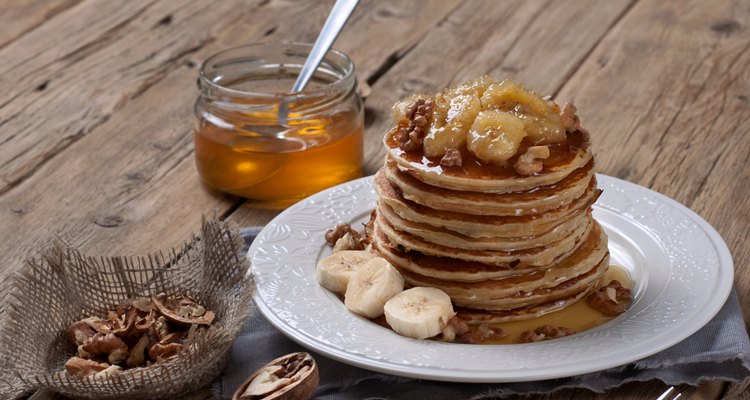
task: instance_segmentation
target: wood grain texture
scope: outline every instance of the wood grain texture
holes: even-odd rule
[[[34,29],[55,16],[80,2],[82,0],[57,0],[53,1],[45,0],[4,0],[2,3],[2,12],[0,12],[0,46],[1,48],[18,37]]]
[[[212,41],[218,27],[242,14],[232,12],[247,4],[243,1],[224,1],[210,4],[188,1],[157,2],[137,0],[128,2],[88,1],[66,11],[70,18],[55,18],[0,50],[0,58],[4,59],[14,54],[13,61],[0,67],[1,85],[9,87],[0,94],[0,114],[2,121],[0,129],[0,193],[7,191],[71,145],[87,135],[172,69],[178,61]],[[42,40],[55,35],[61,40]]]
[[[638,4],[600,44],[588,60],[564,86],[559,97],[575,99],[583,122],[591,130],[599,171],[650,187],[692,208],[716,228],[730,247],[736,267],[736,285],[747,321],[750,317],[750,275],[745,270],[750,261],[749,235],[750,225],[750,198],[747,194],[750,183],[750,104],[747,99],[750,94],[750,40],[748,3],[739,1],[695,2],[686,7],[673,3],[647,0]]]

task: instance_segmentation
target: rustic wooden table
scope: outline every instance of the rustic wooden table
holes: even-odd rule
[[[195,83],[201,61],[221,49],[257,41],[313,41],[333,2],[266,0],[193,1],[189,0],[3,0],[0,18],[0,276],[21,268],[23,260],[56,235],[93,254],[135,254],[178,245],[199,227],[201,216],[213,210],[241,225],[263,225],[278,211],[251,208],[241,199],[207,190],[200,182],[193,162],[192,111],[197,92]],[[518,79],[539,92],[577,103],[583,123],[592,133],[599,171],[657,190],[695,210],[718,230],[731,249],[736,269],[736,283],[746,321],[750,321],[750,8],[744,0],[666,2],[658,0],[494,1],[438,0],[419,2],[362,1],[336,46],[354,58],[360,75],[373,89],[366,103],[366,174],[372,174],[382,162],[381,138],[390,123],[387,111],[396,99],[412,92],[434,92],[449,83],[485,74]],[[581,390],[568,390],[552,398],[657,398],[667,387],[663,383],[630,384],[602,396]],[[750,380],[737,385],[711,381],[696,387],[676,388],[689,398],[749,398]]]

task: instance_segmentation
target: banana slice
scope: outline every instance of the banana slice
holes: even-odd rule
[[[341,293],[345,292],[351,277],[357,269],[368,261],[374,258],[374,255],[366,251],[361,251],[348,250],[337,252],[320,260],[317,264],[316,269],[316,277],[321,286],[335,293]]]
[[[401,335],[417,339],[424,339],[438,335],[446,326],[449,320],[455,315],[450,298],[446,293],[439,289],[426,287],[414,287],[398,294],[385,303],[384,310],[386,320],[393,330]]]
[[[394,296],[403,291],[404,280],[400,273],[385,259],[377,257],[368,261],[356,270],[350,280],[345,293],[345,305],[351,311],[368,318],[377,318],[383,314],[385,303]]]

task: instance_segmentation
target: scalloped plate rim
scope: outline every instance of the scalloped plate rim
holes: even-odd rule
[[[369,351],[353,351],[323,340],[306,331],[295,327],[279,315],[279,311],[265,301],[259,283],[256,279],[253,301],[268,321],[290,339],[307,348],[344,363],[370,370],[400,376],[423,379],[454,382],[494,383],[531,381],[566,377],[599,371],[627,364],[649,356],[674,345],[696,332],[716,315],[730,294],[733,283],[733,264],[731,254],[725,242],[712,226],[696,213],[678,202],[660,193],[633,183],[596,173],[600,188],[606,185],[612,185],[651,196],[660,203],[685,216],[704,232],[715,249],[719,268],[717,280],[713,282],[716,289],[700,309],[700,314],[685,318],[680,325],[673,326],[671,330],[659,332],[658,338],[670,335],[668,339],[655,343],[649,343],[636,351],[620,351],[614,359],[610,353],[588,359],[586,364],[573,362],[565,368],[540,365],[514,369],[495,369],[486,366],[481,368],[449,368],[428,363],[405,363],[401,360],[380,359],[376,354],[361,354]],[[260,232],[248,251],[247,256],[252,261],[253,254],[264,244],[263,240],[273,227],[296,213],[298,209],[312,202],[320,202],[326,200],[334,193],[356,184],[371,189],[372,175],[335,186],[304,199],[283,211]],[[554,341],[519,345],[480,345],[502,356],[502,346],[508,349],[524,347],[521,351],[542,352],[549,346],[564,346],[567,338]],[[396,335],[392,341],[419,347],[424,346],[458,350],[450,353],[460,354],[467,349],[481,347],[474,345],[451,344],[429,341],[416,341]],[[593,207],[612,212],[618,211],[607,203],[601,204],[602,198]],[[605,329],[618,324],[618,318],[589,331]],[[632,217],[625,217],[635,224],[649,228],[649,224],[636,221]],[[363,318],[359,318],[362,327],[375,325]],[[653,305],[649,304],[640,313],[646,312]],[[256,273],[254,262],[249,273]],[[670,270],[669,281],[674,279]]]

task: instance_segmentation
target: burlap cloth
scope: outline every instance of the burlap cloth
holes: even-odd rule
[[[658,379],[670,385],[698,383],[705,380],[738,381],[750,376],[750,344],[743,320],[736,293],[732,292],[728,300],[716,317],[696,333],[673,347],[629,365],[595,373],[561,379],[509,384],[465,384],[437,382],[411,379],[377,373],[340,363],[318,354],[312,353],[320,368],[320,382],[315,399],[428,399],[432,400],[451,399],[488,399],[514,394],[544,394],[567,388],[583,388],[598,392],[602,392],[628,382]],[[221,399],[229,399],[236,388],[247,376],[270,360],[287,353],[307,350],[288,339],[263,318],[257,310],[253,310],[251,318],[243,328],[232,346],[230,361],[215,389]],[[245,228],[240,232],[246,241],[246,250],[260,228]]]
[[[237,229],[216,219],[203,220],[202,230],[182,247],[169,252],[136,257],[89,257],[60,243],[42,251],[17,274],[0,285],[0,398],[8,399],[37,390],[49,390],[69,396],[94,399],[144,399],[175,398],[210,385],[224,368],[234,338],[247,318],[253,285],[247,274],[249,264],[240,250],[243,244]],[[145,368],[128,369],[116,376],[105,378],[83,378],[68,375],[63,366],[76,352],[65,340],[64,333],[71,322],[92,316],[106,317],[107,310],[112,310],[123,301],[160,294],[171,296],[189,295],[217,315],[208,330],[199,330],[183,342],[186,348],[175,356]]]

